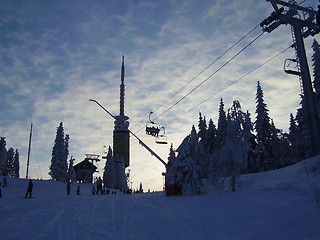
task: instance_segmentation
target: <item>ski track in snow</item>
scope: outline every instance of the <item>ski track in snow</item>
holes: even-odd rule
[[[304,162],[291,167],[257,174],[242,175],[238,182],[238,191],[196,196],[174,197],[165,197],[162,192],[152,193],[125,195],[121,193],[105,195],[91,195],[92,184],[81,184],[81,195],[75,195],[76,184],[72,185],[71,195],[66,196],[66,185],[58,182],[34,180],[33,199],[23,199],[28,182],[24,179],[9,179],[9,187],[2,189],[3,196],[0,200],[0,211],[1,221],[0,226],[1,240],[43,239],[48,240],[100,240],[111,239],[122,240],[149,239],[156,240],[170,239],[174,240],[211,239],[259,239],[318,240],[320,235],[320,204],[316,203],[312,195],[312,183],[320,183],[320,171],[314,173],[306,174]]]

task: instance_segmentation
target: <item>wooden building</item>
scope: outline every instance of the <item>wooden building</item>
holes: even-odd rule
[[[94,182],[93,181],[93,174],[96,172],[97,168],[93,163],[95,160],[95,162],[100,161],[99,156],[100,155],[92,154],[86,154],[86,158],[81,162],[75,165],[74,164],[75,178],[75,182],[90,183]]]

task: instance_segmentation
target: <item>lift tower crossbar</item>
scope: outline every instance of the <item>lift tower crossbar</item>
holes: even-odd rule
[[[150,154],[158,159],[165,167],[167,170],[167,163],[157,154],[149,147],[136,135],[129,129],[127,130],[138,140],[139,144],[145,148]],[[113,118],[116,119],[116,116],[115,116],[111,113],[103,106],[97,101],[93,99],[89,99],[89,101],[94,102],[99,106]]]
[[[320,32],[319,22],[316,21],[317,11],[297,5],[295,1],[285,2],[281,0],[266,0],[271,3],[275,11],[267,18],[260,23],[260,25],[265,32],[271,32],[279,26],[283,24],[292,26],[295,40],[295,46],[296,52],[300,66],[302,84],[304,95],[304,103],[310,138],[310,151],[311,157],[320,153],[320,130],[315,101],[311,80],[307,59],[305,51],[304,41],[303,39],[311,35],[313,36]],[[284,7],[289,8],[285,11]],[[278,5],[282,6],[279,9]],[[298,17],[303,15],[303,18]]]

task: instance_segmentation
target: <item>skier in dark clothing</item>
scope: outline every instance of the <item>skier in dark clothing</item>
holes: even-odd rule
[[[30,178],[27,190],[25,197],[26,199],[29,193],[29,198],[33,197],[32,196],[32,192],[33,186],[32,180]]]
[[[67,185],[67,195],[70,195],[71,185],[70,187],[70,182],[68,182]]]
[[[3,182],[3,187],[7,187],[7,179],[8,178],[4,177]]]
[[[80,186],[78,184],[76,192],[78,196],[79,194],[80,196]]]
[[[96,194],[100,193],[99,192],[100,190],[101,194],[103,194],[102,189],[102,180],[100,176],[97,181],[97,190]]]

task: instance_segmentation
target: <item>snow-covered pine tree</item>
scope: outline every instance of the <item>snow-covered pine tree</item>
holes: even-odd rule
[[[263,91],[261,88],[259,80],[257,83],[256,104],[256,117],[255,126],[257,145],[256,150],[256,154],[257,158],[255,166],[253,166],[254,171],[265,171],[271,169],[271,164],[274,158],[272,151],[271,127],[270,118],[268,113],[267,104],[265,105]]]
[[[318,42],[314,39],[312,46],[313,52],[312,58],[313,64],[313,75],[314,79],[313,84],[315,92],[315,98],[317,113],[318,120],[320,123],[320,46]]]
[[[297,110],[296,116],[295,120],[297,121],[297,125],[300,138],[298,139],[300,148],[298,149],[299,151],[299,156],[301,156],[301,159],[305,159],[311,156],[310,147],[310,136],[309,131],[307,118],[305,110],[303,96],[301,96],[302,99],[301,103],[300,103],[302,107],[298,109]]]
[[[103,178],[103,180],[104,186],[113,189],[115,186],[115,176],[114,161],[113,156],[112,149],[109,145],[108,151],[106,157],[106,161],[104,169]]]
[[[182,173],[183,161],[184,157],[188,154],[190,154],[191,150],[189,149],[189,145],[188,141],[190,136],[189,135],[184,138],[182,142],[176,150],[177,154],[177,157],[172,158],[172,161],[170,158],[170,163],[168,162],[167,172],[166,175],[166,181],[171,185],[177,184],[177,185],[181,186],[182,182],[181,179],[183,178],[181,177]]]
[[[207,140],[205,148],[206,151],[209,156],[214,153],[216,141],[217,131],[216,127],[212,119],[210,118],[208,126],[207,135]]]
[[[64,141],[65,143],[65,155],[66,163],[68,158],[69,152],[69,142],[70,138],[69,134],[66,134]]]
[[[205,117],[202,117],[201,112],[199,112],[199,116],[198,129],[199,129],[198,134],[200,147],[202,147],[205,152],[205,146],[207,145],[206,143],[208,139],[207,138],[208,134],[207,133],[207,126]]]
[[[320,46],[318,42],[314,39],[312,46],[313,52],[312,58],[313,64],[312,63],[313,69],[313,75],[314,79],[313,84],[317,98],[318,100],[320,97]]]
[[[293,164],[299,161],[303,160],[304,155],[301,155],[302,151],[300,149],[304,147],[301,144],[301,134],[298,128],[298,126],[294,118],[292,112],[290,115],[290,124],[289,128],[288,139],[290,146],[290,155],[289,153],[290,162],[287,164]]]
[[[276,169],[282,167],[283,163],[284,165],[286,163],[282,162],[287,156],[286,155],[286,144],[287,139],[284,134],[283,131],[277,128],[276,127],[274,123],[273,119],[271,119],[271,144],[272,154],[273,158],[271,163],[270,161],[270,169]]]
[[[248,164],[248,154],[252,149],[252,138],[251,131],[248,121],[250,121],[250,117],[248,118],[246,113],[242,111],[240,102],[238,100],[234,100],[232,106],[229,111],[229,118],[227,128],[228,129],[227,140],[231,145],[234,144],[234,148],[232,149],[233,155],[233,160],[235,167],[235,173],[236,175],[247,172]]]
[[[171,168],[172,174],[169,173],[169,179],[170,184],[178,184],[182,189],[183,195],[190,195],[199,194],[201,190],[202,182],[202,177],[201,168],[199,165],[197,157],[199,152],[198,143],[198,135],[193,125],[191,132],[183,141],[176,151],[178,154]]]
[[[195,134],[194,139],[194,143],[191,144],[194,146],[194,151],[193,149],[194,154],[194,158],[197,162],[201,169],[201,178],[205,180],[208,176],[208,171],[209,155],[206,148],[208,147],[209,138],[206,121],[205,117],[202,117],[201,113],[199,111],[199,119],[198,126],[199,130],[197,134],[195,129],[192,130],[192,134]]]
[[[255,160],[255,156],[254,155],[256,144],[255,140],[255,136],[253,133],[253,124],[251,121],[250,115],[249,111],[247,111],[245,117],[245,121],[243,125],[243,130],[242,134],[243,140],[245,143],[245,151],[247,155],[247,166],[246,173],[251,172],[252,172],[252,165]]]
[[[7,159],[6,163],[4,176],[8,176],[13,177],[14,173],[13,174],[14,158],[14,149],[11,147],[10,147],[7,152]]]
[[[5,137],[1,137],[0,140],[0,176],[4,176],[5,170],[6,165],[7,157],[6,142]]]
[[[220,150],[217,151],[214,155],[213,169],[211,177],[213,184],[218,185],[221,181],[221,179],[225,179],[231,177],[232,186],[232,190],[235,191],[236,181],[236,176],[240,174],[247,171],[247,164],[248,152],[247,147],[250,143],[245,141],[244,131],[244,127],[246,119],[246,115],[241,109],[240,101],[234,100],[232,106],[228,111],[227,118],[227,134],[225,143]]]
[[[49,175],[55,180],[63,182],[67,180],[67,172],[68,166],[67,162],[68,150],[68,145],[66,145],[68,142],[69,138],[68,136],[65,140],[63,124],[62,121],[57,129],[57,130],[54,147],[53,146],[51,163]]]
[[[115,184],[114,188],[122,191],[126,191],[127,189],[127,181],[125,173],[125,167],[124,160],[122,156],[121,157],[117,156],[114,156],[114,160],[115,178]]]
[[[17,148],[15,151],[14,159],[13,170],[13,177],[18,178],[20,177],[20,167],[19,152]]]
[[[219,110],[218,124],[216,140],[216,149],[221,149],[225,142],[227,133],[227,124],[226,113],[225,113],[223,100],[221,97],[220,101]]]
[[[73,165],[74,164],[74,160],[75,160],[71,155],[71,158],[69,160],[69,164],[67,174],[67,181],[73,183],[75,179],[76,176]]]
[[[170,145],[168,160],[167,167],[167,172],[170,172],[172,166],[176,158],[175,155],[175,151],[173,147],[173,144]]]

